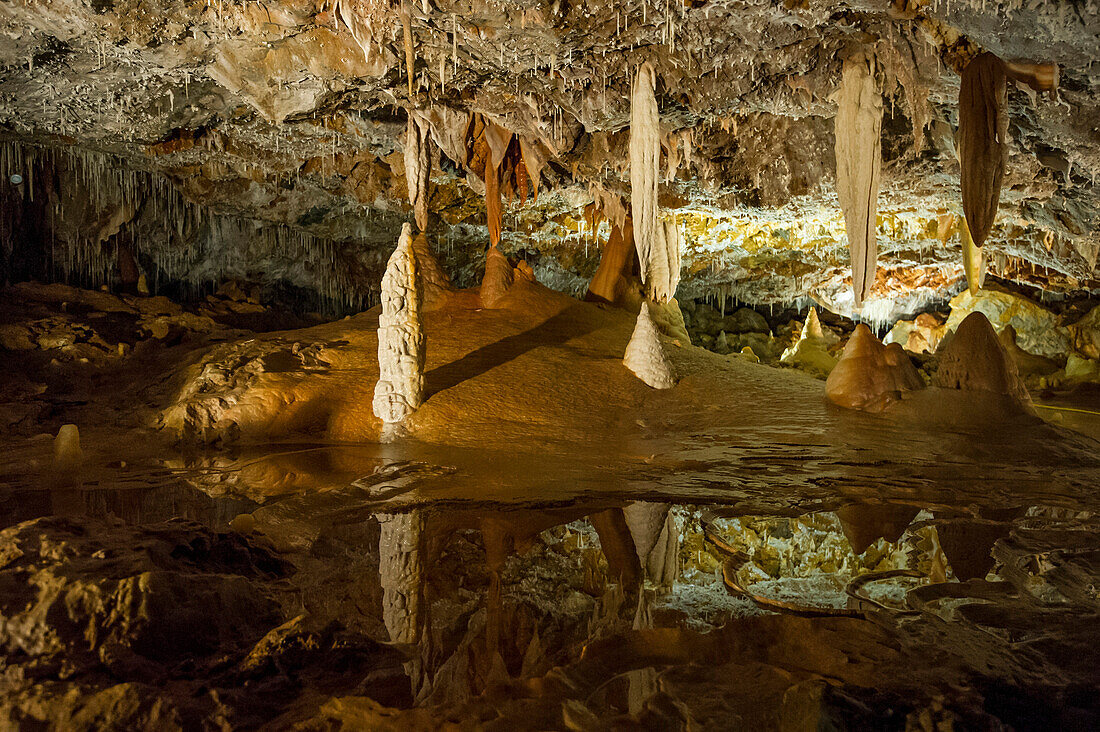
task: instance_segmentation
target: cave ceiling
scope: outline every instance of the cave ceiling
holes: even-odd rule
[[[344,268],[343,279],[374,277],[409,210],[402,155],[408,109],[427,120],[441,152],[434,162],[430,203],[436,248],[483,250],[487,240],[481,182],[458,155],[471,113],[514,134],[541,161],[538,198],[509,203],[504,218],[506,252],[535,259],[540,278],[568,291],[581,288],[598,263],[600,233],[582,213],[589,202],[629,199],[630,81],[642,61],[654,63],[663,141],[660,206],[680,220],[685,236],[683,298],[719,291],[755,302],[791,302],[806,293],[840,312],[851,306],[848,251],[835,186],[833,116],[843,59],[859,49],[872,55],[883,100],[878,293],[898,300],[918,292],[945,294],[962,279],[962,254],[951,223],[961,212],[955,133],[960,72],[974,55],[987,50],[1004,59],[1058,64],[1059,84],[1053,95],[1010,84],[1008,157],[997,219],[986,247],[992,273],[1057,291],[1096,286],[1100,154],[1100,6],[1096,1],[700,0],[660,3],[481,1],[289,0],[230,2],[163,0],[7,0],[0,3],[0,124],[7,172],[16,171],[27,153],[81,156],[86,168],[117,166],[152,173],[178,199],[224,216],[289,226],[301,242],[352,242],[369,262]],[[480,258],[449,262],[459,283]]]

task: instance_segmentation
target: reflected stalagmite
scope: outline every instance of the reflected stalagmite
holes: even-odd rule
[[[893,543],[897,543],[919,512],[918,507],[901,504],[883,503],[881,504],[854,504],[836,510],[836,514],[841,523],[843,531],[855,554],[862,554],[873,544],[880,539]]]
[[[869,295],[875,280],[877,261],[877,203],[881,162],[882,98],[875,81],[874,62],[861,52],[844,61],[840,87],[833,97],[839,108],[835,119],[837,194],[843,210],[851,260],[854,301],[857,310]]]

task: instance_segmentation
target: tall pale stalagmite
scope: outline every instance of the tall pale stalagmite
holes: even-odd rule
[[[378,354],[380,373],[373,400],[374,413],[388,426],[401,424],[423,401],[423,371],[425,360],[425,340],[421,330],[420,315],[421,296],[417,280],[417,270],[410,225],[405,223],[397,247],[390,257],[382,283],[378,336]]]
[[[874,78],[874,61],[860,53],[844,61],[840,86],[833,98],[838,105],[835,126],[836,181],[838,198],[843,211],[851,259],[853,289],[856,308],[861,307],[864,299],[869,296],[875,277],[877,257],[876,225],[881,155],[882,100]]]
[[[679,280],[681,240],[677,223],[659,220],[658,189],[661,142],[659,114],[655,94],[655,73],[651,64],[647,62],[641,65],[635,78],[631,101],[630,167],[631,192],[631,209],[642,280],[648,297],[657,302],[666,302],[673,297]]]
[[[648,302],[643,301],[633,334],[625,352],[624,363],[636,376],[648,385],[657,389],[665,389],[673,387],[675,383],[670,364],[665,354],[655,325],[650,314]]]
[[[409,199],[412,206],[417,227],[422,232],[428,228],[428,198],[431,167],[430,146],[430,132],[428,126],[415,115],[410,113],[407,126],[404,154],[404,163]]]
[[[960,181],[964,215],[974,246],[980,249],[989,235],[997,210],[1004,171],[1007,142],[1008,117],[1005,107],[1007,90],[1005,63],[988,51],[972,59],[963,71],[959,96],[959,123],[957,137],[961,172]]]

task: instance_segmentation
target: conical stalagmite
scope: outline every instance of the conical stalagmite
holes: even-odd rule
[[[833,403],[846,408],[875,412],[880,411],[892,402],[901,398],[902,393],[924,387],[924,382],[900,344],[883,345],[864,324],[859,324],[850,338],[838,362],[830,373],[826,382],[826,397]]]
[[[423,403],[423,371],[425,360],[425,340],[421,330],[420,315],[421,296],[417,280],[417,272],[410,225],[405,223],[397,247],[390,258],[382,281],[378,336],[379,380],[375,389],[373,404],[374,412],[387,426],[400,424]]]
[[[633,227],[630,217],[626,217],[622,228],[613,224],[596,273],[590,282],[585,299],[590,301],[603,302],[620,306],[625,306],[632,288],[636,290],[637,281],[633,274],[636,257],[636,250],[633,239]]]
[[[1027,390],[1019,376],[1017,366],[1004,348],[986,316],[980,312],[973,312],[964,319],[950,338],[945,340],[937,353],[937,369],[933,376],[933,385],[943,388],[986,392],[1005,396],[1026,409],[1030,409],[1031,401]]]
[[[649,386],[658,389],[672,388],[675,384],[670,363],[665,354],[656,328],[649,311],[649,304],[643,301],[633,334],[625,352],[624,365]]]
[[[882,99],[874,80],[874,62],[860,53],[844,62],[840,88],[833,97],[838,106],[835,124],[836,180],[838,198],[843,211],[851,259],[854,300],[857,309],[870,294],[875,278],[877,255],[877,201],[881,163]]]
[[[815,308],[811,307],[797,342],[783,351],[780,358],[781,363],[799,368],[819,376],[825,376],[835,367],[837,360],[828,349],[839,341],[839,337],[833,332],[824,328],[820,322]]]
[[[634,84],[631,101],[630,163],[631,205],[635,243],[638,253],[642,281],[647,295],[653,301],[663,303],[673,298],[679,281],[681,236],[676,221],[663,221],[659,219],[658,190],[661,143],[659,114],[655,94],[656,81],[653,66],[647,61],[639,68]]]
[[[417,227],[422,232],[428,228],[428,204],[429,182],[431,170],[430,135],[428,127],[414,114],[410,113],[407,125],[404,154],[404,163],[409,199],[412,206]]]
[[[480,288],[480,297],[483,307],[490,308],[495,307],[511,287],[514,281],[514,271],[506,256],[495,246],[491,246],[487,252],[485,273]]]
[[[1007,143],[1008,121],[1006,109],[1006,72],[1004,62],[993,54],[986,52],[971,60],[963,71],[959,95],[959,121],[957,140],[961,170],[960,183],[965,220],[974,246],[981,248],[989,235],[997,210],[1003,178]]]

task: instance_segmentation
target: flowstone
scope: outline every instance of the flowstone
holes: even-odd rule
[[[665,354],[649,310],[649,304],[644,302],[641,307],[631,339],[627,346],[623,362],[625,366],[646,384],[656,389],[671,389],[675,384],[671,366]]]
[[[425,344],[420,321],[420,292],[418,288],[410,225],[405,223],[397,247],[391,256],[383,279],[381,296],[382,308],[379,317],[378,340],[378,355],[380,374],[375,390],[373,404],[374,412],[387,426],[400,424],[422,403],[424,382]]]

